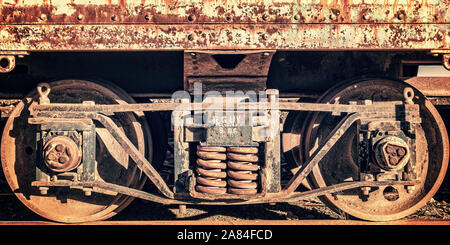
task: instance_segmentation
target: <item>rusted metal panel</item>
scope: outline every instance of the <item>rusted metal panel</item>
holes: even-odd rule
[[[41,25],[6,25],[0,26],[0,50],[54,51],[63,50],[168,50],[201,49],[267,49],[290,50],[304,50],[313,49],[317,50],[364,49],[392,50],[405,49],[450,49],[450,24],[304,24],[300,25],[290,24],[218,25],[220,24],[208,25],[190,24],[188,25]]]
[[[406,79],[405,82],[406,82],[420,91],[426,96],[440,96],[445,97],[450,95],[450,78],[448,77],[411,77],[413,78]]]
[[[57,0],[49,1],[25,0],[21,1],[11,0],[1,0],[0,5],[0,12],[4,22],[11,24],[35,23],[39,24],[62,23],[181,23],[334,23],[383,23],[387,22],[400,23],[443,23],[448,22],[450,16],[447,8],[449,4],[449,0],[393,0],[389,1],[381,0],[311,0],[293,1],[285,0],[265,1],[243,0],[230,1],[194,0],[190,1],[186,0],[177,1],[163,0],[99,0],[95,1],[79,0]]]
[[[450,49],[450,21],[449,0],[395,0],[391,1],[379,0],[353,0],[253,1],[248,0],[228,1],[187,1],[103,0],[94,2],[85,0],[24,1],[0,0],[0,50],[10,51],[21,50],[33,51],[64,50],[172,50],[195,49],[292,49],[296,50],[321,49]]]

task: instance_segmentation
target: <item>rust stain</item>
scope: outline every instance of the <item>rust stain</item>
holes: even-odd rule
[[[126,7],[126,0],[119,0],[119,6],[124,7]]]
[[[260,23],[362,23],[369,22],[361,17],[370,12],[373,17],[370,22],[388,23],[392,21],[392,16],[397,17],[400,10],[406,10],[406,5],[400,5],[398,0],[391,2],[387,0],[384,1],[386,9],[384,11],[377,9],[377,5],[365,4],[353,4],[353,0],[320,0],[318,4],[310,5],[304,5],[300,2],[291,1],[270,3],[263,3],[243,2],[237,6],[225,1],[224,4],[213,1],[198,2],[176,1],[165,1],[159,6],[156,1],[146,1],[128,2],[124,0],[119,0],[117,4],[112,4],[112,0],[105,1],[106,4],[75,4],[75,0],[63,0],[55,1],[45,0],[42,4],[36,5],[0,6],[1,11],[6,23],[11,24],[36,23],[43,24],[39,19],[40,12],[49,14],[49,18],[44,23],[61,23],[68,24],[89,23],[93,24],[100,23],[216,23],[243,23],[247,24]],[[446,6],[442,3],[432,5],[431,10],[427,10],[423,6],[427,4],[427,0],[408,1],[408,6],[415,6],[414,14],[405,15],[405,22],[412,22],[425,23],[433,21],[433,17],[429,18],[429,14],[424,12],[435,10],[435,19],[446,21]],[[90,13],[88,18],[84,18],[81,22],[73,13],[81,14]],[[117,16],[116,20],[110,20],[111,16]],[[67,5],[72,6],[68,10]],[[54,13],[54,9],[59,10]],[[64,5],[64,1],[68,2]]]
[[[393,13],[396,13],[397,11],[398,5],[398,1],[400,0],[394,0],[393,7],[392,6],[393,10]]]

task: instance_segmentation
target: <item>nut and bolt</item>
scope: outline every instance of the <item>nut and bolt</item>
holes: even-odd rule
[[[393,167],[397,166],[406,154],[406,150],[404,147],[396,145],[391,144],[387,144],[384,152],[386,159],[388,159],[390,165]]]
[[[49,187],[39,187],[40,194],[43,195],[47,195],[48,193]]]
[[[90,188],[83,188],[84,194],[86,196],[91,196],[92,194],[92,189]]]
[[[371,187],[361,187],[362,194],[366,196],[368,196],[371,189]]]
[[[416,189],[414,185],[410,185],[406,186],[407,193],[411,193]]]
[[[377,163],[382,169],[389,170],[399,169],[405,166],[409,160],[410,155],[407,143],[402,139],[398,137],[394,136],[388,136],[380,140],[376,143],[375,152],[375,159]]]

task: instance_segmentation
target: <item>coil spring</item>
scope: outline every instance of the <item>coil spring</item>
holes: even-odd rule
[[[228,193],[235,194],[247,195],[252,194],[256,194],[258,185],[256,181],[258,178],[258,173],[254,173],[259,170],[259,165],[257,165],[258,159],[258,147],[227,147],[227,158],[228,160],[227,165],[228,169],[227,173],[228,177]]]
[[[226,151],[226,147],[204,147],[199,145],[197,148],[197,155],[198,157],[196,161],[197,165],[196,170],[198,174],[196,189],[196,191],[204,193],[215,194],[222,194],[226,193],[226,187],[227,183],[224,179],[226,178],[227,174],[224,170],[227,168],[226,163],[224,162],[227,158]]]

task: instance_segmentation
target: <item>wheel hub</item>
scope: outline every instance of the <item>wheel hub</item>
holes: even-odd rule
[[[395,136],[389,136],[381,139],[375,144],[374,155],[375,160],[379,167],[385,170],[398,170],[404,167],[408,162],[410,158],[410,153],[409,148],[406,142],[400,138]]]
[[[63,172],[70,171],[78,167],[81,162],[81,152],[77,144],[73,140],[68,137],[64,136],[57,136],[48,141],[44,146],[43,157],[45,165],[51,170],[55,172]]]

